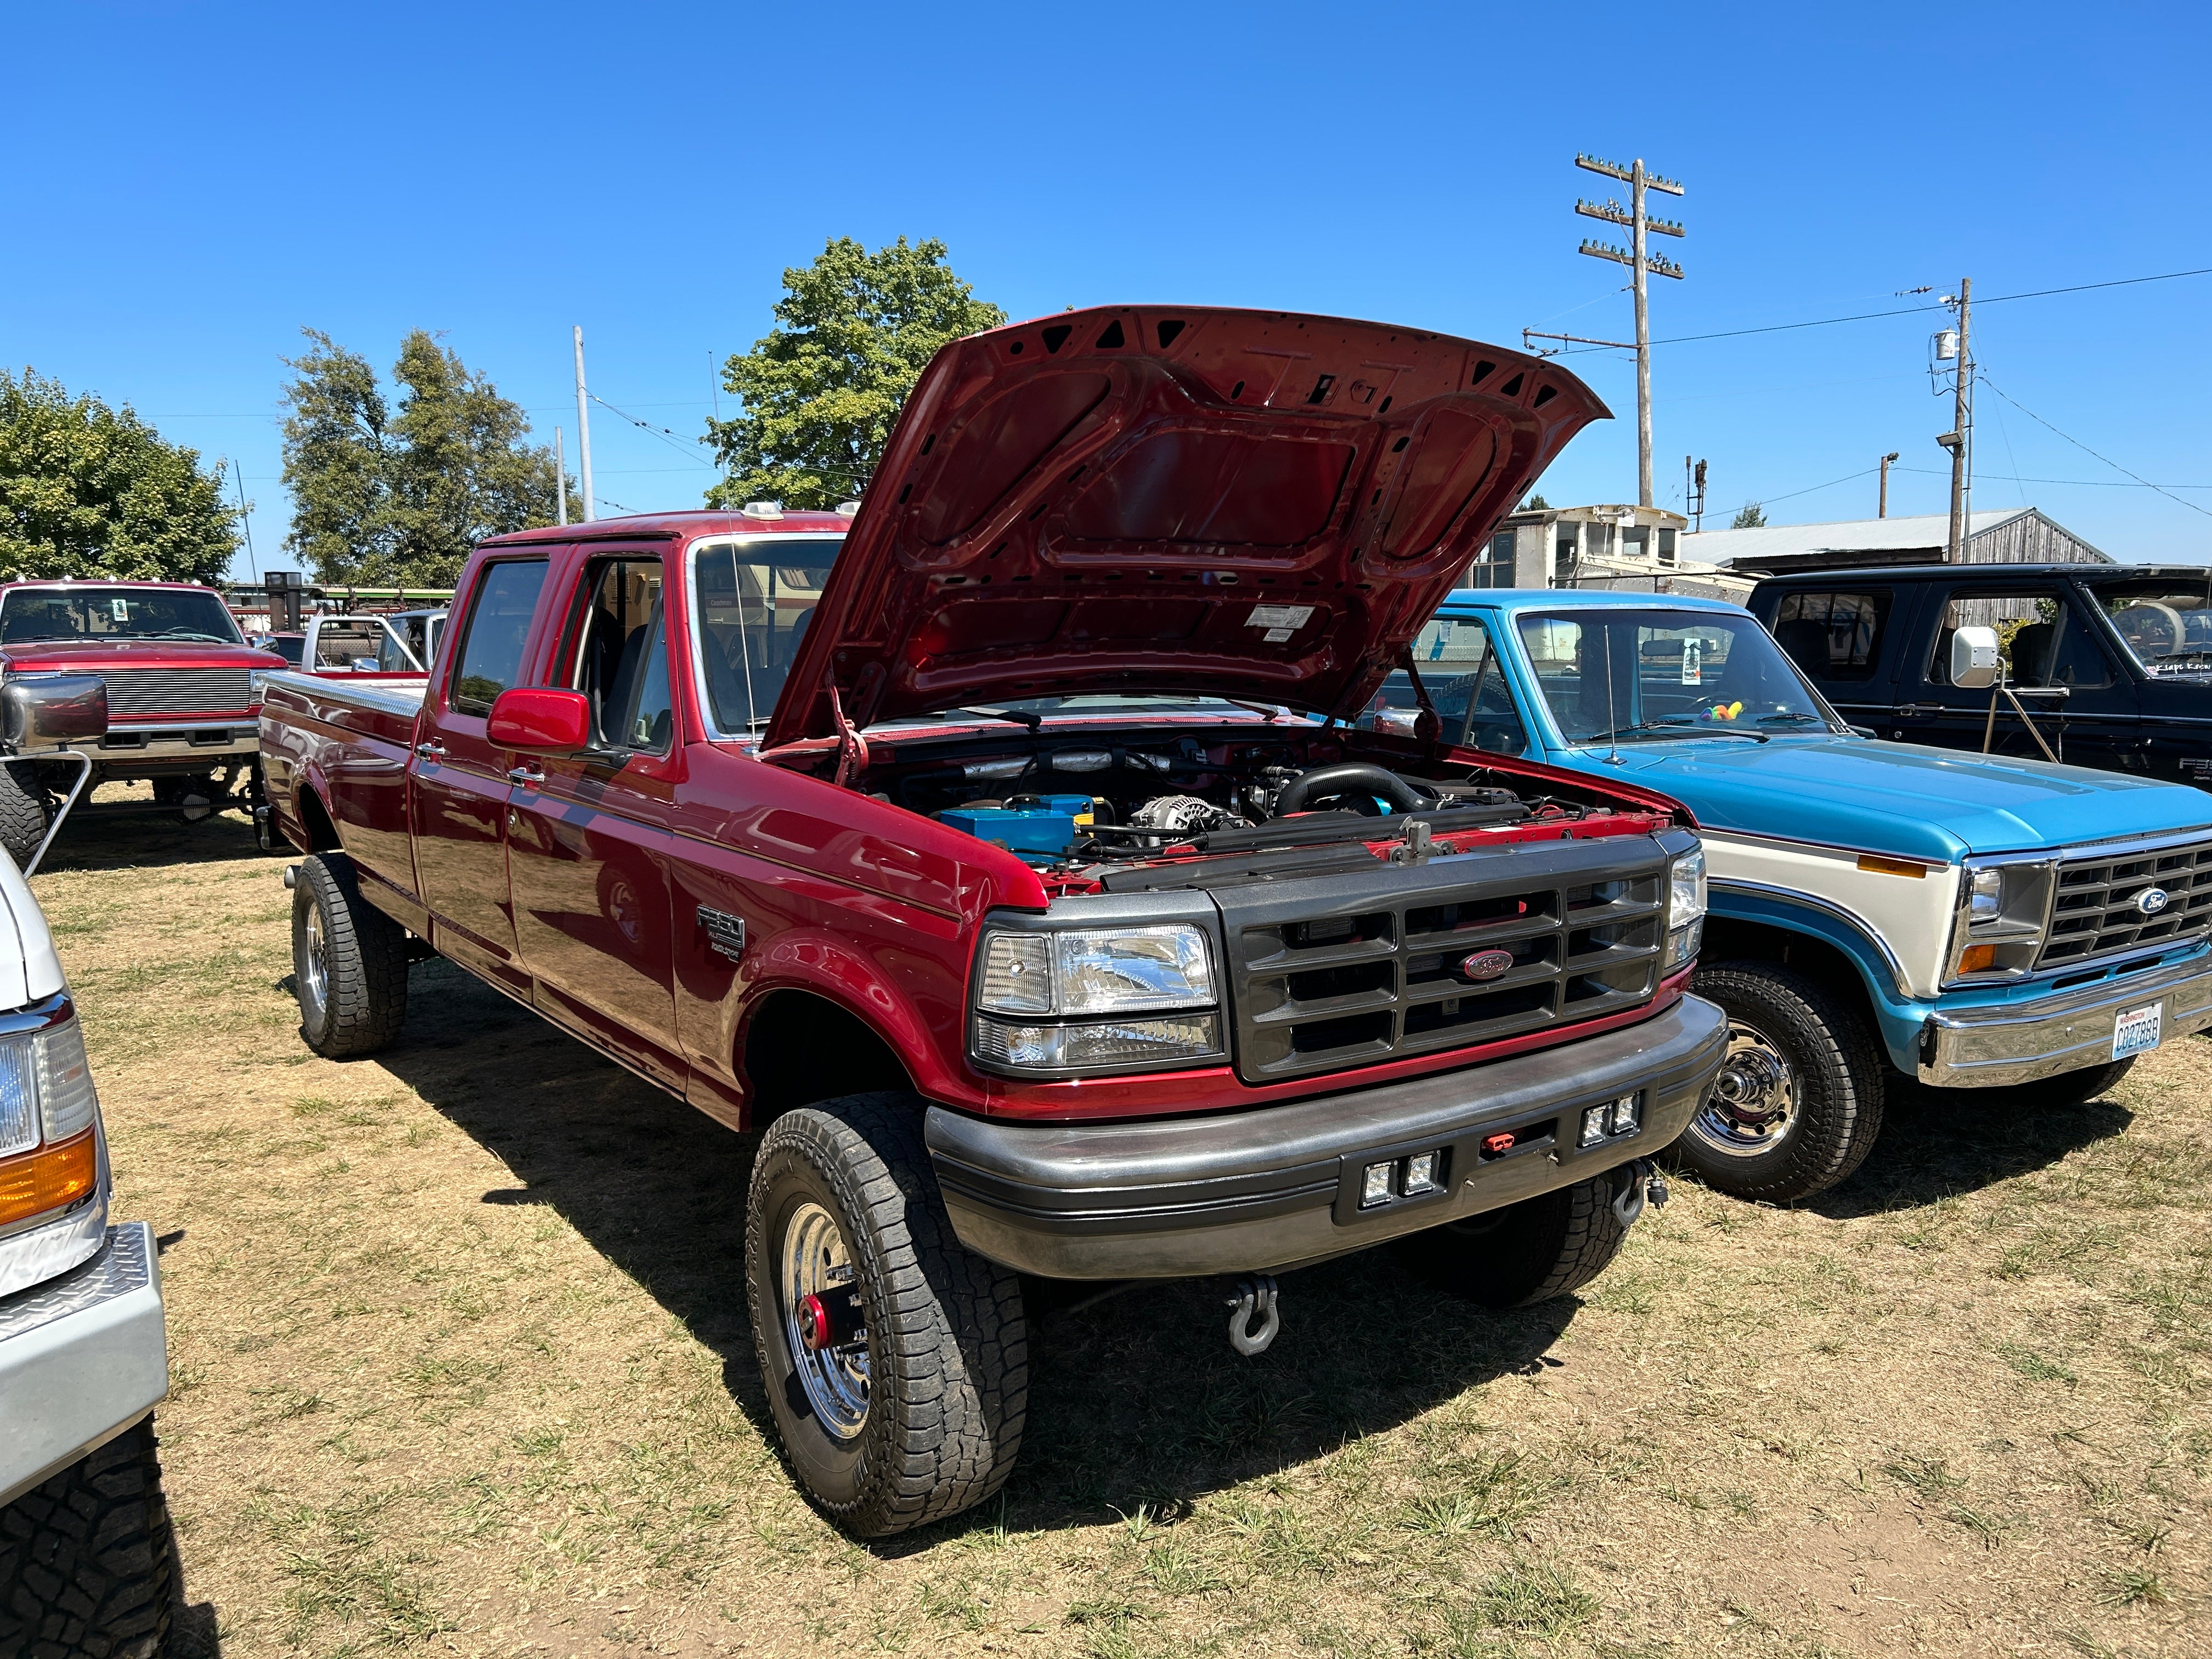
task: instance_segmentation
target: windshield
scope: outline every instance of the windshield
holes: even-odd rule
[[[228,644],[244,642],[231,614],[219,596],[205,590],[87,586],[15,589],[0,599],[0,645],[58,641],[159,638]]]
[[[696,543],[691,553],[691,610],[708,701],[717,731],[750,734],[770,718],[843,538],[829,536],[757,538]]]
[[[1756,619],[1746,614],[1607,607],[1601,610],[1522,615],[1516,624],[1547,705],[1568,744],[1662,739],[1830,728],[1832,717]]]
[[[2118,588],[2100,584],[2093,590],[2143,672],[2153,677],[2212,671],[2212,572],[2204,581],[2183,589],[2166,583],[2154,586]]]

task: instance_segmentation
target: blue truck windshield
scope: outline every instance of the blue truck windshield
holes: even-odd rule
[[[1516,619],[1523,647],[1552,716],[1567,744],[1667,739],[1741,732],[1773,735],[1794,729],[1827,730],[1832,718],[1754,617],[1730,613],[1608,607],[1522,615]]]

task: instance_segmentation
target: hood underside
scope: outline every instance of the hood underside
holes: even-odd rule
[[[1533,356],[1451,337],[1316,316],[1191,307],[1098,307],[991,331],[946,345],[917,380],[817,607],[764,738],[769,747],[834,732],[830,690],[854,726],[982,702],[1110,691],[1213,694],[1346,716],[1363,705],[1487,538],[1571,435],[1607,410],[1574,375]]]

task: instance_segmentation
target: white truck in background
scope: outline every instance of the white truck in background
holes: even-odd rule
[[[110,1168],[100,1107],[76,1015],[44,916],[13,860],[0,852],[0,1656],[99,1655],[105,1659],[156,1659],[166,1644],[173,1602],[174,1565],[151,1415],[169,1389],[157,1243],[145,1221],[109,1224]]]

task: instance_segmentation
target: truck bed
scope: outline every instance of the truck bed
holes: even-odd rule
[[[357,867],[374,878],[368,890],[410,927],[422,920],[408,820],[406,770],[428,681],[376,678],[365,681],[289,671],[269,675],[262,708],[260,737],[264,784],[279,826],[295,847],[319,848],[343,844]],[[336,821],[313,822],[319,809],[301,807],[303,793],[309,789]]]

